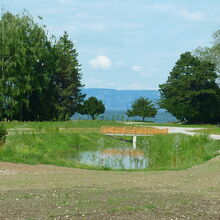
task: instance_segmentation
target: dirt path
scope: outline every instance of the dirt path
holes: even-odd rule
[[[77,169],[43,165],[30,165],[7,163],[0,163],[0,219],[171,219],[220,219],[220,156],[201,165],[182,171],[139,172],[118,172],[106,171],[84,170]]]
[[[166,128],[168,128],[170,134],[171,133],[180,133],[189,135],[193,136],[192,135],[198,134],[198,132],[194,132],[192,131],[204,129],[205,128],[198,128],[182,127],[173,127],[157,126],[151,126],[153,127],[161,129]],[[218,135],[210,134],[210,137],[215,140],[220,140],[220,135]]]

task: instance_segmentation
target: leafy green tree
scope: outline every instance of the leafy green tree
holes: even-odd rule
[[[219,73],[220,71],[220,30],[218,30],[213,34],[212,38],[213,38],[212,42],[212,46],[210,47],[199,47],[194,51],[194,55],[198,57],[201,60],[205,61],[209,61],[216,64],[217,70]]]
[[[68,38],[67,32],[57,41],[54,37],[50,38],[47,35],[47,31],[44,26],[36,23],[31,15],[26,12],[20,15],[14,15],[9,12],[2,12],[0,20],[0,120],[36,120],[40,121],[47,120],[68,120],[71,115],[73,115],[84,98],[80,90],[82,86],[81,81],[80,65],[77,60],[77,53],[74,44]]]
[[[0,82],[3,88],[3,93],[2,93],[4,102],[3,105],[3,117],[9,120],[15,119],[18,120],[30,120],[35,109],[30,109],[31,96],[43,90],[44,87],[48,80],[48,73],[43,65],[43,61],[48,50],[48,45],[50,46],[48,42],[44,27],[40,26],[34,22],[32,17],[27,13],[25,12],[21,15],[14,15],[9,12],[5,12],[1,17],[0,23],[1,39],[0,38],[1,46],[1,63]],[[37,104],[40,106],[41,102]]]
[[[132,103],[131,109],[128,109],[126,113],[128,117],[138,116],[142,117],[142,120],[145,121],[145,118],[150,117],[155,117],[156,113],[157,115],[157,110],[152,101],[147,98],[141,97],[137,99]]]
[[[78,112],[80,112],[78,113],[85,115],[83,114],[89,115],[91,116],[92,120],[96,119],[98,115],[103,114],[105,111],[105,107],[101,100],[99,100],[95,97],[91,96],[91,97],[84,101],[82,106],[81,107]]]
[[[160,91],[161,95],[160,106],[165,109],[173,115],[180,121],[186,121],[190,123],[199,123],[218,122],[220,119],[220,91],[219,87],[216,82],[217,76],[215,69],[215,65],[208,61],[201,61],[196,57],[192,56],[190,52],[186,52],[180,56],[180,59],[176,63],[171,72],[166,83],[160,85]]]

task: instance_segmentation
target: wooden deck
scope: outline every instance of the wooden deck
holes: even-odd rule
[[[134,136],[144,136],[151,135],[162,134],[166,134],[168,133],[168,129],[162,129],[147,127],[132,127],[127,126],[123,127],[115,126],[103,126],[101,129],[101,133],[109,135],[117,135]]]

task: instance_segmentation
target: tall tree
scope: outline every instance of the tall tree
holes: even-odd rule
[[[131,117],[138,116],[142,117],[142,120],[145,121],[145,118],[150,117],[155,117],[156,113],[157,115],[157,110],[152,101],[147,98],[141,97],[137,99],[132,103],[131,109],[128,109],[126,113],[128,117]]]
[[[190,52],[186,52],[180,56],[180,59],[176,63],[171,72],[166,83],[160,85],[160,91],[161,95],[160,106],[165,109],[181,121],[187,121],[191,123],[195,123],[220,122],[220,90],[216,82],[217,76],[215,69],[215,65],[213,63],[206,61],[201,61],[196,57],[192,56]]]
[[[78,54],[73,43],[69,38],[67,33],[65,32],[63,36],[59,40],[55,46],[55,60],[56,58],[55,64],[56,70],[55,80],[58,91],[58,99],[56,105],[58,112],[60,120],[66,120],[76,112],[80,104],[84,100],[85,95],[81,94],[80,88],[84,85],[81,84],[81,75],[80,70],[81,72],[80,65],[77,59]]]

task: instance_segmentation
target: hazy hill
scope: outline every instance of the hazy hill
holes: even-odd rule
[[[125,90],[105,89],[89,88],[86,88],[82,89],[82,92],[87,95],[86,98],[91,97],[89,96],[94,96],[99,99],[102,100],[105,105],[106,109],[111,110],[127,110],[130,106],[133,101],[141,96],[146,97],[152,100],[156,100],[160,98],[160,94],[158,90]]]
[[[128,118],[126,114],[125,113],[128,108],[130,108],[132,102],[136,99],[142,96],[156,101],[160,98],[160,94],[158,90],[122,90],[108,89],[88,88],[84,88],[83,90],[82,88],[82,93],[87,94],[86,98],[93,96],[101,100],[102,100],[105,105],[106,109],[105,113],[99,117],[100,119],[111,120],[118,120],[122,121],[127,120],[141,120],[141,118],[140,117],[136,117]],[[165,111],[164,110],[160,110],[156,116],[155,118],[148,118],[148,120],[161,123],[166,122],[175,121],[176,119],[171,115]],[[82,115],[76,114],[73,117],[73,119],[79,119],[77,118],[86,119],[90,119],[90,117],[86,115]]]

